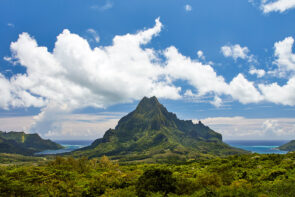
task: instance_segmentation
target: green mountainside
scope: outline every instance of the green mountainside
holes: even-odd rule
[[[7,140],[1,137],[0,138],[0,152],[3,153],[22,153],[24,155],[28,155],[33,154],[33,151],[30,150],[25,148],[21,145],[12,140]]]
[[[163,105],[159,103],[156,97],[147,98],[145,96],[140,102],[135,110],[124,117],[120,119],[115,129],[111,129],[107,130],[103,137],[94,141],[90,146],[80,149],[72,153],[73,156],[86,156],[91,158],[106,155],[113,159],[117,159],[121,161],[144,161],[149,162],[171,160],[178,161],[197,158],[202,156],[209,157],[213,155],[227,155],[247,153],[246,151],[234,148],[222,142],[222,136],[200,122],[195,125],[190,119],[189,121],[179,120],[175,114],[168,111]]]
[[[0,153],[11,153],[27,155],[31,155],[37,152],[40,152],[46,150],[54,150],[63,148],[62,146],[50,140],[45,140],[41,138],[38,134],[27,134],[23,132],[4,132],[0,131]]]
[[[279,150],[290,151],[295,151],[295,140],[293,140],[283,145],[278,148]]]

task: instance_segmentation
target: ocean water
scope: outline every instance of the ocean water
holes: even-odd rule
[[[276,149],[280,146],[288,142],[288,140],[275,140],[271,141],[251,140],[225,140],[225,143],[229,144],[231,146],[249,151],[253,152],[251,153],[268,154],[285,154],[289,151],[283,151]]]
[[[94,141],[84,140],[55,140],[56,143],[60,144],[65,147],[64,149],[54,150],[46,150],[35,154],[38,155],[42,155],[55,154],[59,154],[73,151],[77,149],[82,148],[91,144]]]

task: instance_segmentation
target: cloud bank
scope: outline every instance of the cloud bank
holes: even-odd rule
[[[281,140],[292,139],[295,134],[295,118],[275,118],[271,119],[261,118],[263,119],[255,118],[247,118],[238,116],[236,117],[217,117],[207,118],[200,121],[209,126],[214,130],[221,133],[225,140],[241,139],[248,140],[271,140],[276,139]],[[197,120],[193,121],[197,123]]]
[[[181,86],[175,85],[178,80],[183,80],[192,87],[188,96],[197,97],[208,95],[213,96],[212,104],[218,107],[222,104],[222,96],[229,96],[243,104],[267,101],[287,105],[295,105],[295,78],[282,87],[276,84],[256,84],[246,79],[244,75],[240,73],[227,83],[223,77],[217,74],[211,65],[202,63],[195,59],[182,55],[175,46],[171,46],[161,51],[157,51],[152,48],[145,47],[155,36],[159,35],[163,26],[159,19],[156,19],[154,27],[133,34],[119,35],[114,37],[112,45],[96,47],[92,49],[86,39],[65,29],[57,38],[53,51],[49,52],[46,47],[38,45],[37,41],[27,33],[20,34],[17,41],[11,43],[12,56],[10,60],[26,68],[26,73],[13,75],[9,80],[0,73],[0,107],[6,109],[20,107],[41,107],[41,113],[35,117],[35,122],[29,130],[46,135],[62,130],[62,121],[64,117],[70,114],[75,110],[87,107],[104,108],[114,104],[131,102],[140,99],[144,96],[155,96],[168,99],[180,99],[187,96]],[[229,54],[237,58],[248,58],[248,48],[232,46]],[[281,96],[273,98],[275,91],[279,91]],[[278,54],[278,63],[281,57]]]
[[[62,117],[61,121],[59,123],[62,130],[51,130],[42,136],[49,139],[60,140],[66,139],[69,140],[85,140],[101,138],[107,129],[115,127],[120,117],[124,115],[123,113],[100,113],[98,114],[73,114],[67,115]],[[2,131],[26,131],[30,128],[36,123],[34,116],[19,116],[15,117],[0,117],[0,123]]]

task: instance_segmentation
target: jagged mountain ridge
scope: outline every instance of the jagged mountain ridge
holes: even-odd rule
[[[45,140],[41,138],[38,134],[27,134],[23,132],[4,132],[0,131],[0,153],[13,153],[27,155],[32,155],[32,154],[46,150],[55,150],[63,148],[62,146],[50,140]]]
[[[110,156],[115,159],[126,160],[137,160],[148,159],[157,157],[162,158],[174,156],[192,158],[202,154],[224,155],[228,154],[245,153],[243,150],[233,148],[222,142],[222,136],[200,122],[196,125],[190,120],[187,121],[178,119],[174,113],[168,112],[166,108],[161,104],[160,104],[155,96],[150,98],[144,97],[139,103],[135,110],[120,119],[115,129],[111,129],[107,130],[103,137],[94,141],[90,146],[81,149],[74,152],[73,155],[79,156],[98,157],[104,155]]]

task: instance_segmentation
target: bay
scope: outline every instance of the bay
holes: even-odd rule
[[[289,151],[283,151],[276,149],[280,146],[288,142],[288,140],[225,140],[225,143],[229,144],[231,146],[249,151],[253,153],[266,154],[285,154]]]
[[[55,140],[56,143],[60,144],[64,147],[63,149],[55,150],[46,150],[35,154],[38,155],[43,155],[58,154],[70,152],[78,149],[81,148],[85,147],[91,144],[94,141],[86,140]]]

